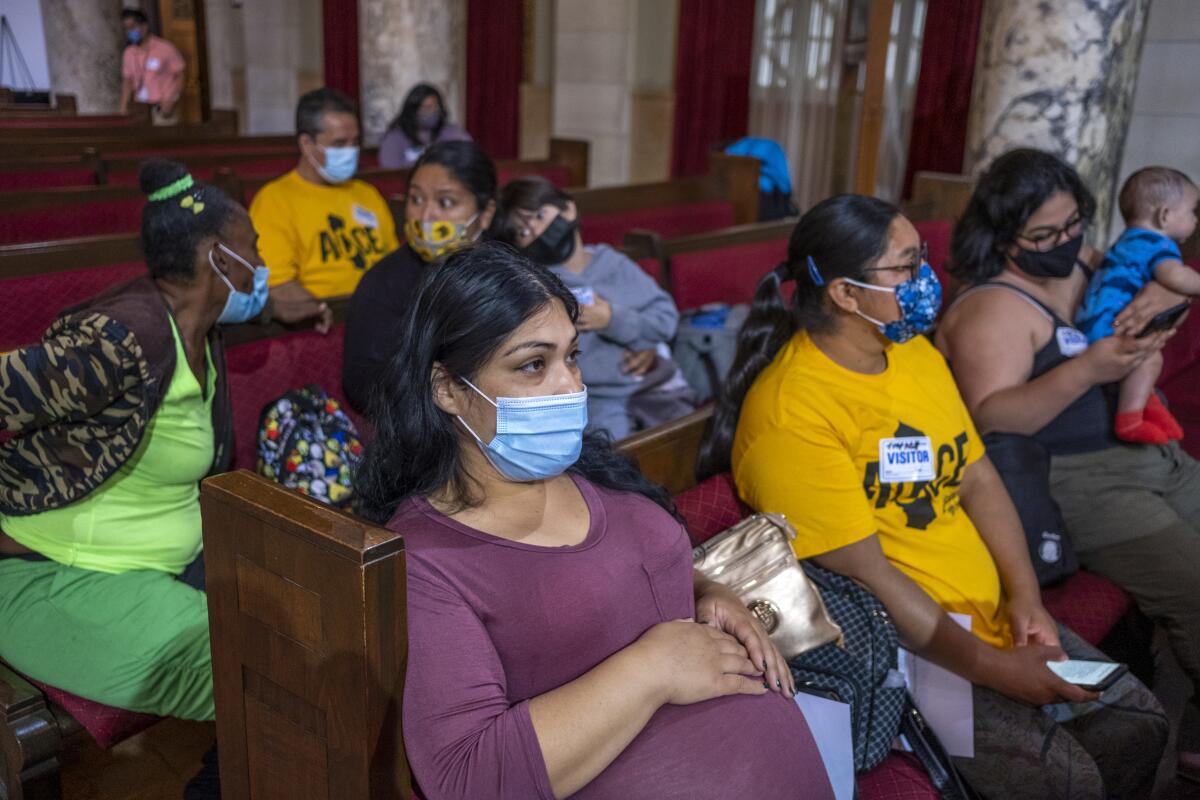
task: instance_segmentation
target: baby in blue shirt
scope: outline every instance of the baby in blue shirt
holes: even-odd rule
[[[1200,295],[1200,274],[1183,264],[1178,243],[1190,238],[1197,225],[1197,207],[1200,191],[1184,173],[1165,167],[1147,167],[1131,175],[1120,191],[1119,207],[1127,227],[1108,252],[1089,285],[1075,324],[1091,342],[1113,335],[1113,318],[1152,280],[1176,292],[1193,296]],[[1153,392],[1162,367],[1162,353],[1155,353],[1130,372],[1121,382],[1114,434],[1124,441],[1159,444],[1183,437],[1182,429]]]

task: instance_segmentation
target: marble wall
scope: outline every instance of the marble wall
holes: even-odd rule
[[[51,87],[56,93],[75,94],[79,113],[115,113],[119,110],[121,82],[121,58],[124,41],[120,15],[123,3],[119,0],[40,0],[42,14]]]
[[[1132,107],[1150,0],[991,0],[985,4],[973,92],[967,144],[967,169],[978,173],[997,156],[1019,146],[1039,147],[1056,153],[1075,166],[1096,195],[1099,207],[1089,239],[1102,246],[1108,239],[1108,222]]]
[[[464,117],[466,30],[466,0],[359,0],[361,108],[366,144],[376,144],[397,112],[409,88],[417,82],[430,82],[441,90],[446,100],[451,118],[461,124]]]

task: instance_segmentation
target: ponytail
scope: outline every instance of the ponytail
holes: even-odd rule
[[[730,470],[731,449],[744,399],[760,373],[770,364],[787,342],[800,330],[812,333],[830,330],[836,323],[836,314],[825,304],[825,286],[835,278],[866,279],[865,267],[886,252],[889,227],[900,211],[893,205],[880,199],[858,195],[841,195],[826,199],[809,210],[798,222],[789,241],[788,260],[766,274],[757,285],[748,316],[738,334],[735,359],[723,385],[719,390],[714,413],[699,450],[696,476],[701,479]],[[786,280],[796,284],[789,309],[780,290]]]

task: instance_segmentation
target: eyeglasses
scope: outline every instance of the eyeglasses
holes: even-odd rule
[[[920,246],[918,255],[916,259],[910,263],[898,265],[879,266],[871,268],[864,269],[864,272],[888,271],[900,271],[905,270],[909,272],[909,279],[915,279],[920,269],[928,260],[928,247],[927,243],[922,242]]]
[[[1038,252],[1047,252],[1054,249],[1058,244],[1060,238],[1065,234],[1069,240],[1080,236],[1091,220],[1077,213],[1061,227],[1041,226],[1028,233],[1019,233],[1016,238],[1025,241],[1032,245],[1032,249]]]

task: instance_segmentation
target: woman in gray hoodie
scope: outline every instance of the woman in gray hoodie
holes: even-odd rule
[[[501,193],[495,236],[519,249],[527,258],[552,270],[579,298],[579,365],[589,393],[588,410],[590,429],[606,430],[615,440],[675,418],[695,409],[695,395],[670,357],[669,347],[680,317],[672,297],[626,255],[606,245],[583,246],[576,207],[570,196],[542,177],[528,176],[509,182]]]

